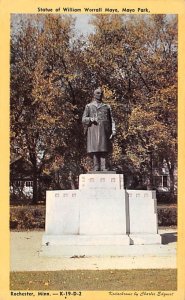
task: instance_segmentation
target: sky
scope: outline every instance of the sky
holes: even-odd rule
[[[72,14],[70,15],[76,18],[76,23],[75,25],[77,33],[76,31],[76,33],[80,35],[81,34],[87,35],[92,32],[94,31],[94,26],[90,24],[89,23],[90,19],[92,18],[93,14]],[[27,16],[31,16],[28,14],[12,14],[13,18],[13,29],[12,27],[13,33],[17,31],[19,22],[20,19],[25,17]],[[170,18],[175,15],[167,15],[167,18]]]
[[[76,18],[75,28],[76,27],[77,32],[79,35],[82,34],[87,35],[92,32],[93,32],[94,26],[90,24],[89,23],[90,18],[91,20],[92,15],[80,14],[72,14],[70,15]],[[25,18],[31,16],[28,14],[12,14],[12,26],[13,24],[12,31],[13,33],[16,32],[19,27],[19,22],[21,18]]]
[[[75,15],[76,19],[76,29],[80,31],[80,32],[84,34],[88,34],[92,32],[93,30],[93,25],[89,24],[89,21],[91,17],[91,15],[85,15],[81,14],[83,15]]]

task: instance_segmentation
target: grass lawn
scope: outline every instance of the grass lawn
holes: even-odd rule
[[[157,291],[177,290],[177,270],[173,269],[152,269],[144,270],[139,269],[135,270],[73,270],[75,271],[68,270],[43,272],[10,272],[10,289],[13,290],[62,290],[110,290],[118,290],[122,291],[127,290],[150,290]]]

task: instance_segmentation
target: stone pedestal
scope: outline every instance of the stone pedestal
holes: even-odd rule
[[[45,231],[46,235],[72,235],[79,234],[79,209],[80,203],[79,190],[57,190],[53,191],[46,191],[46,212]]]
[[[103,172],[97,172],[94,174],[81,174],[79,177],[79,189],[82,190],[86,190],[91,189],[96,190],[100,189],[101,190],[112,190],[110,189],[117,190],[123,190],[124,188],[124,183],[123,176],[122,174],[108,173],[107,174]]]
[[[129,247],[129,237],[126,235],[84,235],[44,235],[42,242],[42,250],[41,255],[46,256],[53,256],[57,257],[64,256],[71,256],[69,257],[76,256],[123,256],[125,251],[125,247]]]
[[[90,174],[80,175],[79,180],[79,190],[75,190],[47,191],[46,200],[46,229],[42,240],[43,248],[43,255],[55,256],[94,255],[98,256],[105,255],[122,255],[124,246],[130,244],[130,239],[127,231],[129,227],[128,206],[128,197],[123,188],[123,175],[115,174],[95,173],[97,174]]]
[[[158,233],[157,216],[157,206],[156,193],[155,191],[139,190],[127,190],[128,197],[129,201],[129,212],[130,234],[131,244],[161,244],[161,237]]]
[[[125,250],[129,245],[152,244],[161,243],[161,238],[157,233],[157,220],[155,191],[148,191],[124,190],[123,175],[112,173],[108,173],[96,172],[96,174],[83,174],[79,176],[79,190],[69,190],[47,191],[46,198],[46,220],[45,233],[42,240],[42,255],[53,256],[106,256],[124,256]]]
[[[127,216],[126,211],[126,201],[129,201],[125,196],[124,190],[105,190],[86,190],[80,191],[81,198],[80,203],[80,228],[79,233],[82,235],[125,235],[127,230],[126,225],[126,220]]]

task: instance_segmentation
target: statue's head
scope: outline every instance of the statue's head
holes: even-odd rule
[[[101,101],[103,96],[103,92],[101,88],[100,87],[98,88],[94,91],[94,97],[97,101]]]

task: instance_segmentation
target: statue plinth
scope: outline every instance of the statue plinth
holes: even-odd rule
[[[125,250],[129,245],[134,244],[161,243],[161,238],[157,233],[157,221],[155,191],[130,191],[124,189],[123,174],[94,172],[89,174],[81,174],[79,177],[79,190],[69,190],[47,191],[46,204],[46,220],[45,233],[42,240],[42,255],[53,256],[78,256],[83,255],[87,256],[91,255],[100,256],[108,255],[113,256],[124,256]]]

